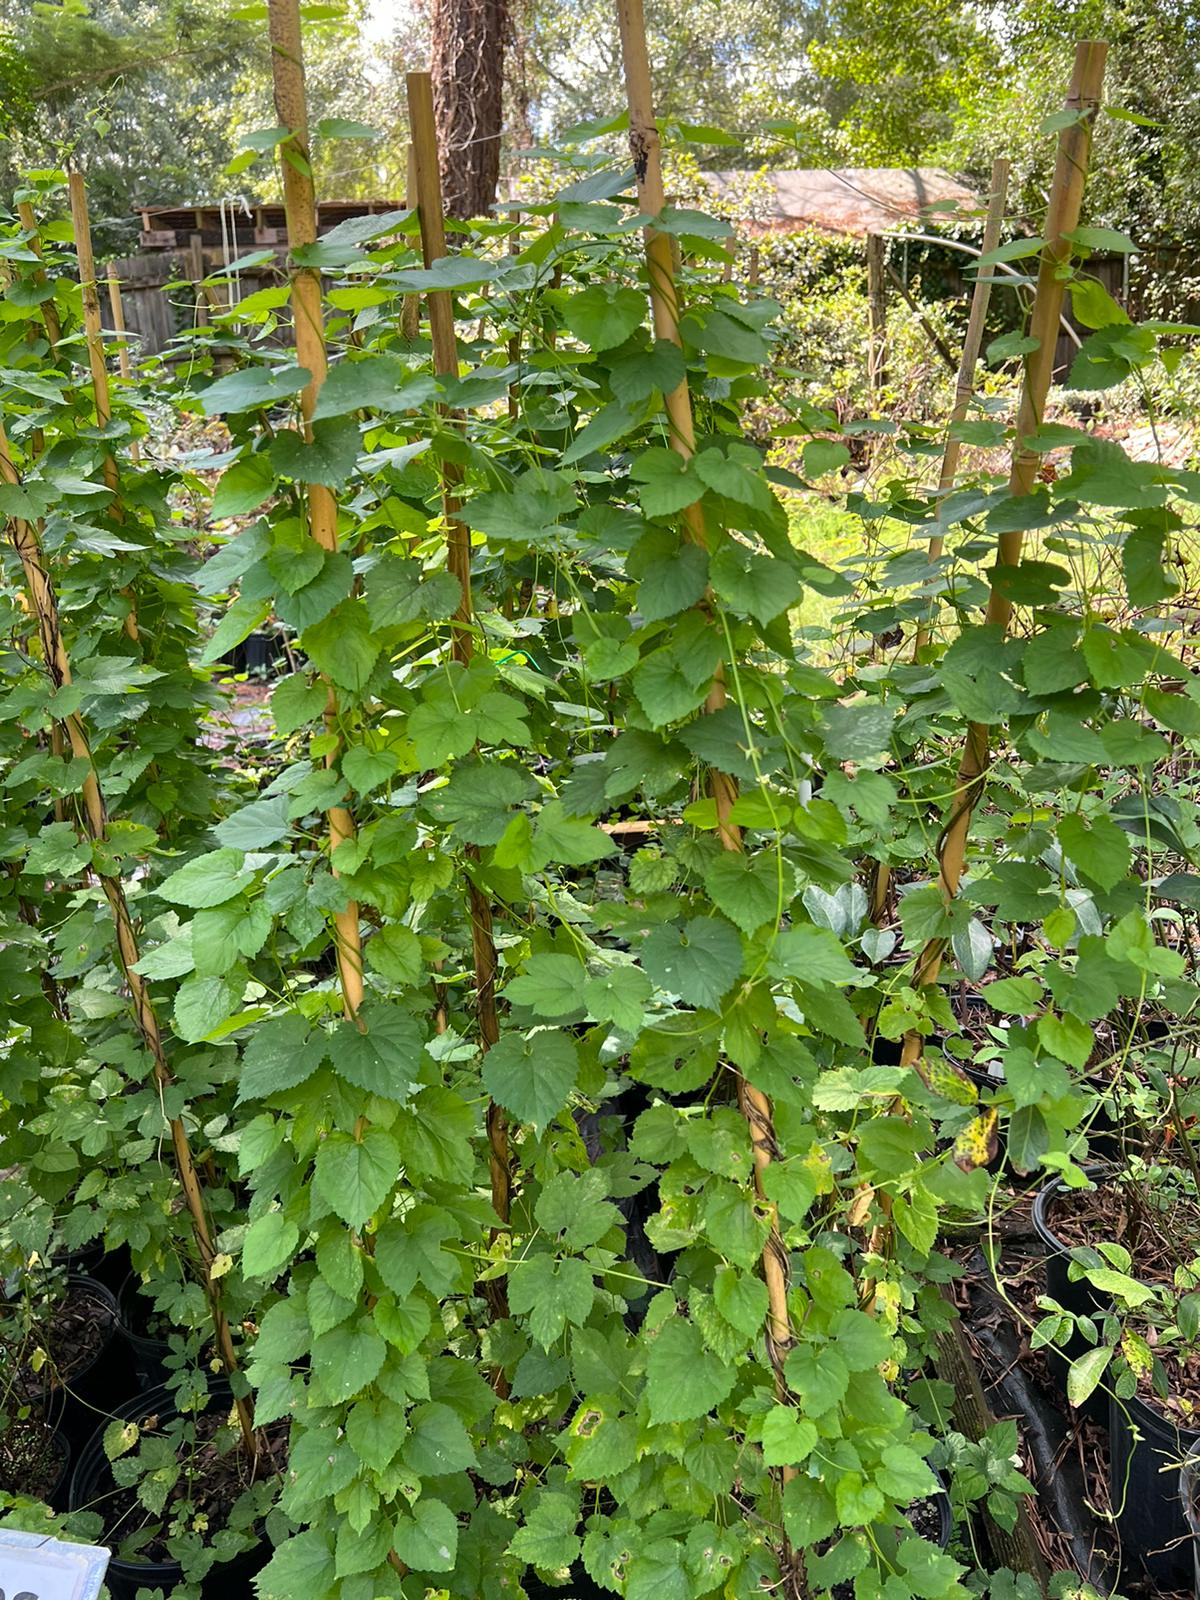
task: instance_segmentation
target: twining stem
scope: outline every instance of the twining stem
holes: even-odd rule
[[[794,1341],[788,1306],[788,1257],[780,1231],[777,1210],[763,1192],[763,1174],[778,1154],[771,1101],[760,1089],[739,1078],[739,1105],[750,1132],[757,1200],[770,1222],[761,1264],[768,1295],[766,1345],[781,1400],[789,1394],[783,1365]],[[617,0],[629,114],[629,135],[641,212],[654,218],[665,208],[659,137],[654,119],[652,89],[642,0]],[[645,257],[655,337],[681,347],[678,298],[670,237],[651,226],[645,230]],[[695,454],[695,435],[690,391],[686,377],[663,398],[672,448],[686,461]],[[718,833],[724,849],[739,852],[743,849],[741,830],[730,815],[737,796],[736,780],[713,767],[707,778],[716,809]],[[697,501],[682,512],[686,538],[705,549],[707,540],[702,507]],[[724,671],[719,664],[704,708],[706,713],[718,712],[726,702]],[[795,1468],[783,1468],[784,1478],[794,1476]]]
[[[974,379],[983,337],[995,268],[989,265],[978,270],[972,296],[969,317],[958,367],[954,400],[948,424],[937,486],[938,510],[956,481],[962,446],[958,428],[966,420],[974,393]],[[985,256],[997,248],[1005,215],[1010,165],[1006,158],[997,158],[993,163],[981,252]],[[886,862],[878,861],[873,875],[869,918],[877,926],[882,925],[888,913],[891,870]],[[936,600],[930,603],[930,611],[917,626],[914,643],[914,658],[918,660],[929,641],[931,622],[937,611]],[[943,554],[944,539],[940,531],[929,542],[928,557],[931,567]]]
[[[1072,247],[1069,237],[1078,224],[1090,156],[1092,127],[1100,100],[1107,49],[1103,41],[1083,41],[1078,43],[1066,109],[1076,116],[1059,134],[1055,169],[1029,333],[1036,344],[1027,357],[1015,431],[1008,492],[1014,497],[1027,497],[1035,486],[1038,456],[1029,446],[1042,420],[1054,366],[1057,332],[1066,290],[1066,268]],[[956,897],[964,870],[967,842],[973,814],[984,789],[991,737],[987,724],[968,722],[952,801],[938,847],[939,884],[947,904]],[[919,957],[914,982],[918,988],[937,983],[946,942],[941,936],[928,940]],[[986,622],[1007,633],[1013,607],[1007,594],[993,583],[986,608]],[[996,563],[1004,568],[1017,565],[1021,559],[1023,532],[1017,529],[999,535]],[[922,1054],[922,1036],[914,1031],[904,1035],[902,1064],[917,1065]]]
[[[104,349],[100,308],[84,176],[74,170],[68,177],[71,215],[82,301],[85,337],[92,382],[97,427],[103,432],[111,421],[111,397]],[[113,496],[108,513],[118,521],[124,521],[124,511],[120,497],[118,468],[114,455],[106,449],[103,464],[104,481]],[[124,621],[124,631],[133,642],[139,642],[139,631],[135,603],[130,592],[123,588],[122,593],[129,606]]]
[[[407,74],[412,163],[424,261],[427,269],[447,255],[431,77],[426,73]],[[447,528],[447,567],[460,583],[460,601],[452,622],[452,657],[467,666],[474,652],[474,618],[472,594],[470,532],[458,516],[462,470],[455,462],[445,459],[441,463],[444,514]],[[490,898],[468,871],[467,886],[476,986],[476,1008],[484,1053],[498,1042],[500,1034],[495,992],[497,960]],[[497,1217],[506,1228],[511,1218],[511,1161],[506,1114],[500,1106],[489,1100],[487,1122],[492,1200]],[[435,371],[441,377],[457,377],[459,361],[450,291],[432,291],[426,296]],[[496,1316],[508,1315],[503,1280],[486,1283],[489,1301]],[[477,866],[480,851],[469,845],[465,854]]]
[[[158,1017],[144,978],[135,970],[141,956],[122,878],[95,868],[96,875],[109,906],[115,930],[118,960],[130,993],[137,1026],[149,1055],[160,1091],[167,1091],[175,1082],[166,1058]],[[23,569],[31,605],[36,616],[45,666],[57,691],[72,683],[69,658],[61,631],[58,597],[44,558],[39,531],[31,522],[15,519],[10,522],[10,535]],[[169,1117],[169,1123],[177,1172],[189,1212],[202,1267],[218,1351],[228,1374],[239,1368],[230,1330],[221,1302],[220,1280],[211,1273],[216,1256],[195,1161],[184,1123],[179,1117]],[[69,713],[63,720],[73,756],[87,766],[82,788],[82,822],[88,837],[96,843],[107,843],[109,815],[94,766],[86,727],[78,713]],[[258,1448],[249,1401],[239,1397],[234,1400],[245,1446],[253,1459]],[[20,484],[4,429],[0,422],[0,478],[12,485]]]
[[[317,240],[315,196],[309,161],[307,107],[298,0],[269,0],[269,23],[276,113],[280,125],[291,131],[280,147],[289,250],[293,253]],[[290,294],[297,363],[311,375],[301,395],[302,431],[307,442],[312,440],[312,419],[328,367],[320,276],[315,268],[291,265]],[[348,1019],[357,1020],[364,996],[362,941],[357,901],[335,914],[336,955],[343,1008]],[[338,547],[336,498],[328,487],[314,483],[308,485],[309,533],[323,549],[332,553]],[[355,821],[349,809],[336,804],[326,811],[331,858],[340,845],[356,838]],[[332,684],[327,684],[325,728],[334,737],[325,757],[326,766],[334,766],[341,752],[338,701]]]
[[[128,384],[133,377],[127,337],[127,330],[120,282],[115,263],[110,260],[107,269],[107,282],[112,312],[114,329],[120,337],[118,348],[118,363],[122,379]],[[140,445],[135,438],[130,444],[130,457],[134,464],[140,463]]]

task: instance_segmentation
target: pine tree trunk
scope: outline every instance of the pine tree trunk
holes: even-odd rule
[[[447,215],[463,219],[487,215],[496,198],[503,117],[504,58],[509,34],[508,0],[434,0],[432,18],[432,73],[444,204]]]

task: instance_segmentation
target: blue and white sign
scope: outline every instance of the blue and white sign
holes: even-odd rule
[[[65,1542],[52,1536],[0,1528],[0,1600],[96,1600],[110,1557],[110,1551],[102,1547]]]

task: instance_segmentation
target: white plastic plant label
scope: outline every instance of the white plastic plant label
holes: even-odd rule
[[[0,1529],[0,1600],[96,1600],[110,1557],[110,1551],[102,1547],[65,1542],[51,1536],[20,1531]]]

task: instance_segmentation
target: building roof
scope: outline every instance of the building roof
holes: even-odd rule
[[[769,171],[758,174],[748,171],[718,171],[705,174],[719,196],[731,200],[746,194],[744,233],[788,231],[805,225],[837,233],[860,236],[890,230],[905,221],[947,219],[957,214],[977,211],[982,203],[976,193],[938,168],[818,168]]]

